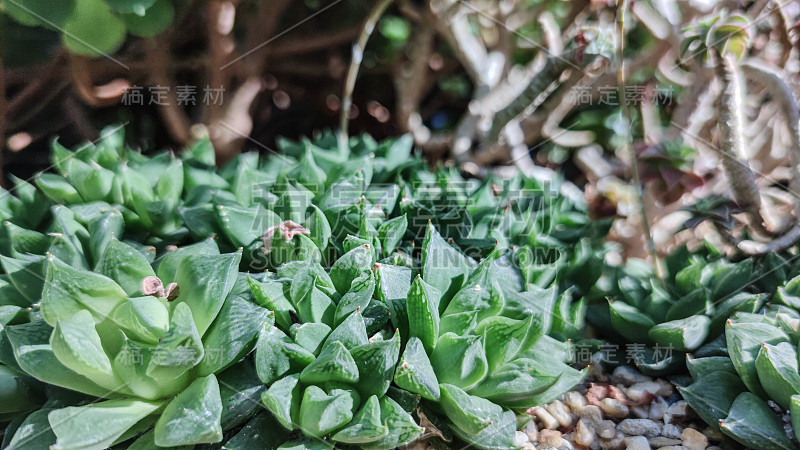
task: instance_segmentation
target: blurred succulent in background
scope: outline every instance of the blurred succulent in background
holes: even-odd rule
[[[685,193],[690,192],[703,185],[703,179],[692,171],[695,154],[695,150],[679,141],[665,141],[656,145],[644,147],[639,151],[637,160],[641,166],[641,177],[643,182],[655,182],[653,192],[659,196],[659,200],[664,204],[670,204],[680,199]]]
[[[665,258],[667,272],[664,281],[655,278],[650,267],[640,260],[631,260],[620,266],[609,266],[594,290],[588,294],[587,320],[600,330],[601,334],[620,342],[645,344],[645,349],[636,359],[636,364],[642,372],[657,375],[679,374],[684,370],[684,354],[694,352],[704,344],[716,341],[724,331],[726,321],[734,313],[757,313],[770,300],[776,303],[784,295],[789,306],[793,306],[794,282],[782,288],[791,274],[800,273],[800,268],[790,254],[773,254],[749,258],[736,262],[731,262],[710,245],[692,252],[683,246]],[[669,349],[670,356],[654,360],[658,348]]]

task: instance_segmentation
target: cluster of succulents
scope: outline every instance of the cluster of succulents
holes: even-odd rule
[[[661,376],[685,373],[686,354],[696,351],[704,345],[722,339],[726,321],[735,313],[758,313],[768,301],[781,295],[776,287],[785,283],[789,273],[800,273],[800,269],[790,255],[771,254],[732,262],[709,245],[691,253],[685,246],[680,248],[665,258],[666,273],[662,280],[655,276],[651,267],[641,260],[629,259],[626,264],[617,266],[607,265],[603,276],[592,291],[588,293],[587,320],[606,338],[616,342],[642,344],[642,351],[632,355],[636,366],[644,373]],[[658,348],[668,350],[658,355]]]
[[[430,172],[407,138],[378,143],[367,137],[350,140],[351,148],[342,150],[331,133],[300,142],[283,142],[281,155],[244,154],[218,170],[209,141],[201,140],[178,156],[168,153],[146,156],[126,148],[119,130],[73,151],[53,143],[53,173],[39,174],[32,183],[15,178],[13,191],[3,193],[0,208],[4,223],[0,237],[0,381],[0,420],[7,423],[3,448],[104,448],[116,445],[145,448],[225,442],[226,448],[352,445],[370,448],[392,448],[432,434],[447,441],[458,440],[485,448],[512,447],[517,412],[555,399],[582,379],[583,373],[569,366],[570,345],[562,340],[580,333],[585,306],[580,298],[603,273],[603,238],[609,223],[588,220],[585,204],[557,181],[520,177],[510,180],[466,180],[449,168]]]
[[[800,313],[797,308],[800,280],[799,275],[779,287],[768,304],[756,314],[741,312],[734,313],[724,324],[724,333],[721,338],[700,348],[695,354],[687,358],[687,367],[693,380],[692,384],[679,388],[682,395],[703,420],[740,444],[757,449],[794,449],[798,447],[796,432],[800,426],[800,376],[798,372],[798,326],[800,322]],[[794,432],[787,432],[789,423]]]

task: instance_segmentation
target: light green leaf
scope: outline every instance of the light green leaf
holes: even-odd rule
[[[214,374],[198,378],[187,388],[171,401],[167,405],[155,426],[155,444],[164,447],[192,444],[214,443],[222,441],[222,430],[220,424],[222,408],[218,383]]]
[[[316,359],[303,369],[300,375],[300,380],[304,383],[315,383],[339,381],[344,382],[355,382],[359,380],[359,371],[353,357],[341,342],[336,341],[324,349]]]
[[[198,256],[182,259],[174,276],[181,293],[176,302],[188,305],[192,312],[198,333],[202,336],[216,317],[224,302],[227,295],[232,289],[237,276],[241,252],[220,255]]]
[[[110,400],[78,407],[69,407],[51,411],[48,415],[48,419],[53,431],[58,438],[53,448],[66,450],[71,449],[94,449],[101,450],[109,447],[130,428],[160,407],[159,403],[130,400]]]

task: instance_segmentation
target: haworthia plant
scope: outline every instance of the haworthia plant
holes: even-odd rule
[[[488,448],[512,446],[517,412],[554,399],[580,381],[583,373],[567,365],[569,348],[560,340],[581,335],[584,306],[580,295],[588,294],[603,271],[603,238],[610,223],[589,220],[582,199],[557,179],[467,180],[448,168],[429,171],[406,138],[378,143],[367,137],[350,140],[351,148],[342,152],[331,133],[298,143],[281,141],[282,156],[243,154],[224,168],[214,168],[214,151],[205,139],[180,154],[146,156],[125,147],[119,130],[72,152],[53,142],[53,173],[41,174],[30,183],[16,178],[14,193],[2,193],[0,247],[0,378],[3,382],[0,421],[8,421],[3,448],[104,448],[118,444],[132,448],[173,447],[223,443],[228,448],[346,446],[393,448],[420,438],[422,415],[437,425],[445,438]]]

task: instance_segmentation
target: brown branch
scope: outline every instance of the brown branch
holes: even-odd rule
[[[398,66],[394,73],[395,90],[397,99],[396,108],[397,123],[404,132],[411,132],[417,144],[423,144],[431,138],[431,131],[423,124],[419,111],[420,103],[430,87],[429,78],[429,61],[434,50],[435,33],[430,20],[422,22],[418,30],[413,35],[407,47],[409,61]]]
[[[81,100],[88,105],[98,108],[113,106],[119,104],[126,90],[130,87],[130,83],[126,80],[119,78],[113,80],[107,84],[98,86],[94,84],[93,77],[91,70],[91,59],[87,57],[75,54],[71,54],[69,58],[69,71],[72,81],[74,87]]]
[[[228,0],[208,0],[207,5],[206,30],[208,41],[208,47],[210,58],[210,67],[208,68],[209,84],[214,89],[227,86],[230,72],[220,69],[228,62],[233,44],[230,34],[232,30],[231,19],[227,16],[235,13],[235,8],[232,2]],[[206,106],[206,123],[216,124],[224,114],[222,102],[210,102]]]
[[[265,47],[264,43],[268,42],[274,36],[282,15],[288,7],[292,4],[292,0],[274,0],[258,2],[258,9],[248,27],[244,49],[249,51],[258,47],[261,47],[253,53],[247,56],[242,62],[242,69],[243,78],[262,74],[267,67],[270,54]]]
[[[4,169],[6,140],[6,130],[7,114],[9,110],[6,95],[6,84],[5,67],[2,55],[0,55],[0,188],[5,187],[5,173]]]
[[[349,118],[352,102],[352,98],[359,70],[363,59],[364,53],[367,43],[375,28],[380,18],[393,0],[380,0],[373,5],[364,22],[361,33],[356,43],[353,47],[352,58],[347,74],[343,91],[339,125],[339,142],[340,150],[347,148]]]
[[[310,53],[350,43],[359,36],[361,30],[360,26],[334,32],[323,32],[317,35],[301,38],[295,38],[270,47],[268,51],[274,57],[296,56],[302,54]]]
[[[158,111],[166,126],[168,132],[173,140],[180,145],[187,145],[190,141],[191,136],[189,131],[191,123],[183,110],[178,104],[173,81],[169,69],[170,44],[159,36],[146,43],[145,50],[147,59],[150,64],[150,79],[154,85],[169,88],[166,94],[166,102],[158,107]]]

